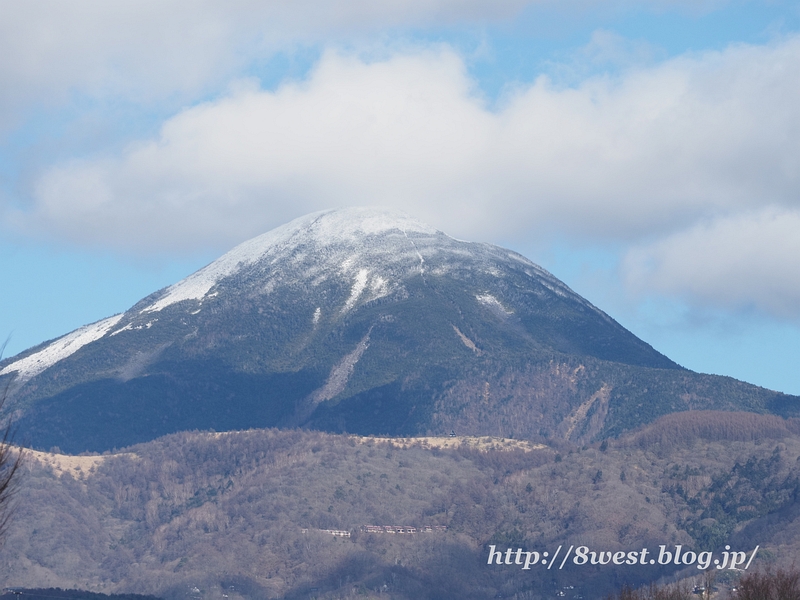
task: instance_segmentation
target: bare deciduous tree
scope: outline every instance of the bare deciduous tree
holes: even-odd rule
[[[750,573],[739,580],[737,598],[743,600],[800,600],[800,573],[795,569],[785,570],[779,569],[775,572],[770,571]]]
[[[2,437],[0,441],[0,544],[3,540],[13,511],[12,501],[23,458],[23,453],[22,449],[13,445],[13,429],[10,418],[2,429]],[[5,404],[11,380],[8,381],[0,395],[0,413]],[[0,359],[6,344],[5,341],[0,348]]]

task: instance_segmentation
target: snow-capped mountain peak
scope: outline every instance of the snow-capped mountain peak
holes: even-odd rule
[[[299,218],[239,245],[207,266],[165,290],[163,295],[140,312],[154,312],[184,300],[202,300],[217,283],[246,267],[263,261],[293,254],[299,247],[340,248],[333,257],[328,253],[326,264],[343,257],[339,270],[346,275],[356,263],[359,250],[364,250],[364,242],[394,231],[408,239],[409,234],[432,236],[444,234],[416,220],[402,212],[370,207],[355,207],[314,213]],[[363,289],[367,284],[363,269],[356,269],[356,284]],[[350,254],[342,257],[341,249],[349,249]],[[423,261],[422,256],[416,251],[419,260]]]

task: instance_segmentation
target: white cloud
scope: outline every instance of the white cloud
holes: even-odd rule
[[[279,0],[229,0],[221,3],[210,0],[72,0],[68,3],[58,0],[0,0],[0,130],[15,126],[15,120],[31,103],[57,107],[70,100],[70,94],[104,98],[123,98],[127,102],[152,102],[175,96],[187,99],[218,87],[253,61],[264,60],[278,50],[290,49],[296,44],[313,44],[336,37],[366,34],[388,27],[416,26],[474,20],[495,20],[510,17],[532,0],[500,0],[490,3],[473,0]]]
[[[590,9],[634,6],[640,11],[643,5],[661,11],[675,6],[705,12],[728,0],[603,0],[497,0],[490,2],[479,0],[237,0],[222,2],[210,0],[24,0],[0,0],[0,134],[16,128],[31,107],[59,108],[78,98],[112,100],[153,105],[166,100],[191,103],[199,96],[218,91],[231,78],[280,51],[293,51],[299,45],[311,45],[376,36],[384,40],[387,32],[405,28],[449,26],[456,24],[479,25],[511,19],[527,7],[557,9],[566,22]]]
[[[544,77],[510,95],[498,110],[489,110],[475,90],[460,58],[446,47],[404,52],[373,62],[333,52],[326,54],[305,82],[285,84],[273,93],[243,82],[227,97],[190,108],[168,120],[156,138],[133,144],[118,157],[60,164],[41,175],[32,194],[32,210],[15,215],[21,226],[52,232],[79,241],[142,251],[215,245],[223,248],[304,212],[337,205],[380,204],[398,206],[458,235],[486,238],[501,232],[540,233],[550,226],[574,234],[631,240],[684,228],[704,216],[770,206],[797,206],[800,195],[800,61],[800,37],[767,46],[736,46],[721,52],[670,60],[649,68],[634,68],[617,78],[593,77],[575,88],[556,88]]]
[[[800,316],[800,238],[800,211],[765,209],[757,212],[717,218],[651,243],[637,246],[629,250],[623,262],[622,269],[628,287],[637,292],[656,293],[682,296],[695,305],[721,307],[735,311],[754,308],[780,318]]]

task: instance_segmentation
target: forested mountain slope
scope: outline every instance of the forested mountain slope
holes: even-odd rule
[[[755,565],[791,563],[800,550],[800,442],[798,421],[743,413],[693,412],[667,416],[646,428],[602,444],[579,446],[564,442],[541,449],[518,441],[496,439],[476,450],[465,444],[453,449],[315,432],[268,430],[222,434],[181,433],[131,448],[123,454],[74,457],[32,455],[18,497],[19,507],[7,538],[3,575],[8,585],[76,587],[105,592],[136,592],[167,597],[294,598],[338,598],[355,592],[377,598],[383,592],[399,599],[443,598],[552,597],[566,586],[576,586],[570,594],[596,598],[627,583],[640,584],[664,576],[698,575],[696,567],[569,565],[562,570],[486,564],[490,546],[540,552],[584,544],[597,551],[636,551],[680,544],[686,550],[722,552],[724,544],[749,552],[761,545]],[[384,526],[416,527],[416,533],[369,533],[365,527]],[[342,539],[322,530],[347,531],[352,537]]]

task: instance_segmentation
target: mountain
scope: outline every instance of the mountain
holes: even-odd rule
[[[17,492],[18,508],[6,534],[0,574],[5,586],[80,588],[101,592],[152,594],[168,600],[350,599],[445,600],[604,598],[624,585],[639,586],[665,576],[693,585],[706,574],[694,565],[577,564],[570,559],[562,569],[486,563],[491,548],[554,553],[585,545],[597,552],[640,552],[644,547],[657,559],[660,547],[727,557],[726,551],[758,553],[749,570],[792,565],[800,550],[800,420],[763,415],[698,411],[666,416],[640,430],[589,447],[562,442],[557,449],[519,440],[439,438],[447,447],[433,446],[433,440],[385,440],[308,431],[267,429],[219,434],[183,431],[115,454],[68,456],[29,452],[26,473]],[[713,568],[722,599],[743,572]],[[333,537],[330,530],[351,533],[350,537]]]
[[[516,253],[492,245],[460,241],[400,213],[370,208],[354,208],[310,214],[244,243],[182,281],[146,297],[128,311],[87,326],[0,363],[0,384],[14,378],[10,402],[21,437],[34,446],[75,452],[123,447],[182,430],[230,430],[269,427],[300,427],[338,432],[399,435],[457,433],[534,439],[554,437],[583,442],[615,435],[669,413],[693,409],[735,410],[796,415],[800,400],[727,378],[691,373],[658,352],[540,267]]]

